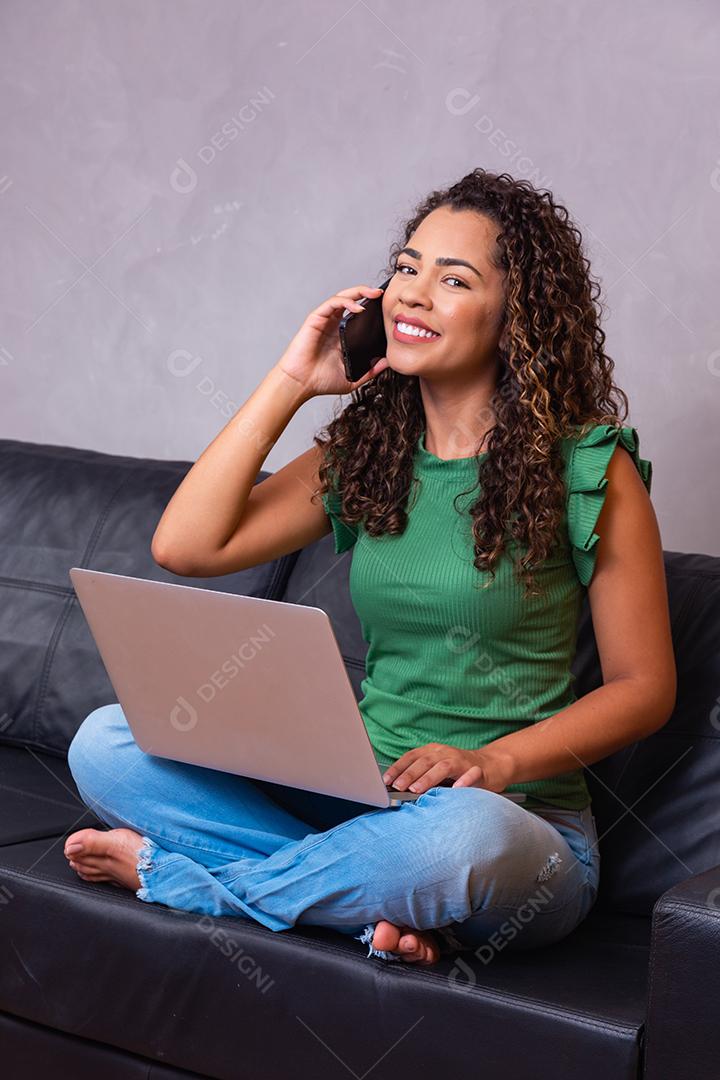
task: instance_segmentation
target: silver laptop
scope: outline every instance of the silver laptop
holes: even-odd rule
[[[392,807],[419,798],[421,793],[397,791],[381,778],[390,761],[382,762],[371,745],[328,614],[320,608],[72,567],[69,576],[136,743],[145,753],[380,807]],[[524,793],[502,793],[505,797],[521,803],[527,797]]]

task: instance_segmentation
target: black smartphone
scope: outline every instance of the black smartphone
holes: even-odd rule
[[[362,297],[357,302],[366,309],[362,312],[348,311],[343,317],[339,325],[339,335],[346,378],[352,382],[356,381],[368,372],[376,361],[386,356],[387,344],[382,308],[384,292],[392,280],[392,276],[380,286],[382,290],[381,296],[374,298]]]

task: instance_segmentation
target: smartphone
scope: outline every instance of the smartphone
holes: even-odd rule
[[[383,290],[380,297],[373,298],[363,297],[356,302],[365,308],[364,312],[346,311],[339,325],[339,334],[345,374],[348,381],[355,382],[368,372],[376,361],[386,356],[387,344],[382,308],[382,303],[385,291],[392,280],[392,276],[379,287]]]

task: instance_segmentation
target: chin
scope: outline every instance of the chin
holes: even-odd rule
[[[397,347],[397,343],[389,343],[386,355],[388,362],[388,366],[392,368],[400,373],[410,375],[420,373],[424,370],[424,366],[422,359],[413,355],[409,355],[410,350],[402,347]]]

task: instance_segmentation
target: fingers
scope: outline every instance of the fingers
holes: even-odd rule
[[[383,290],[379,287],[373,287],[365,285],[359,285],[340,291],[320,305],[313,313],[327,317],[335,312],[347,309],[353,311],[364,311],[364,305],[357,303],[359,298],[375,299]]]
[[[361,312],[365,310],[363,305],[350,298],[342,297],[339,294],[329,298],[316,308],[311,314],[320,316],[326,318],[335,315],[341,316],[346,309],[356,312]]]
[[[364,295],[372,298],[383,290],[379,287],[375,287],[364,285],[359,285],[343,290],[339,290],[336,295],[342,297],[355,299]]]
[[[418,758],[398,775],[394,781],[394,786],[399,789],[422,793],[429,789],[456,775],[455,767],[450,759],[445,758],[434,762],[427,756]]]
[[[458,777],[451,787],[456,787],[477,786],[479,781],[483,780],[483,770],[478,766],[473,766]]]
[[[383,775],[383,780],[387,783],[393,781],[419,756],[421,748],[416,748],[402,755],[392,764],[387,769]]]
[[[451,771],[447,765],[439,764],[429,769],[424,773],[416,777],[408,786],[403,782],[403,787],[407,786],[408,790],[418,793],[423,793],[431,787],[437,786],[450,777]]]
[[[358,388],[376,376],[388,367],[388,363],[387,358],[383,357],[383,358],[378,359],[368,372],[355,382],[350,383],[354,388]]]

